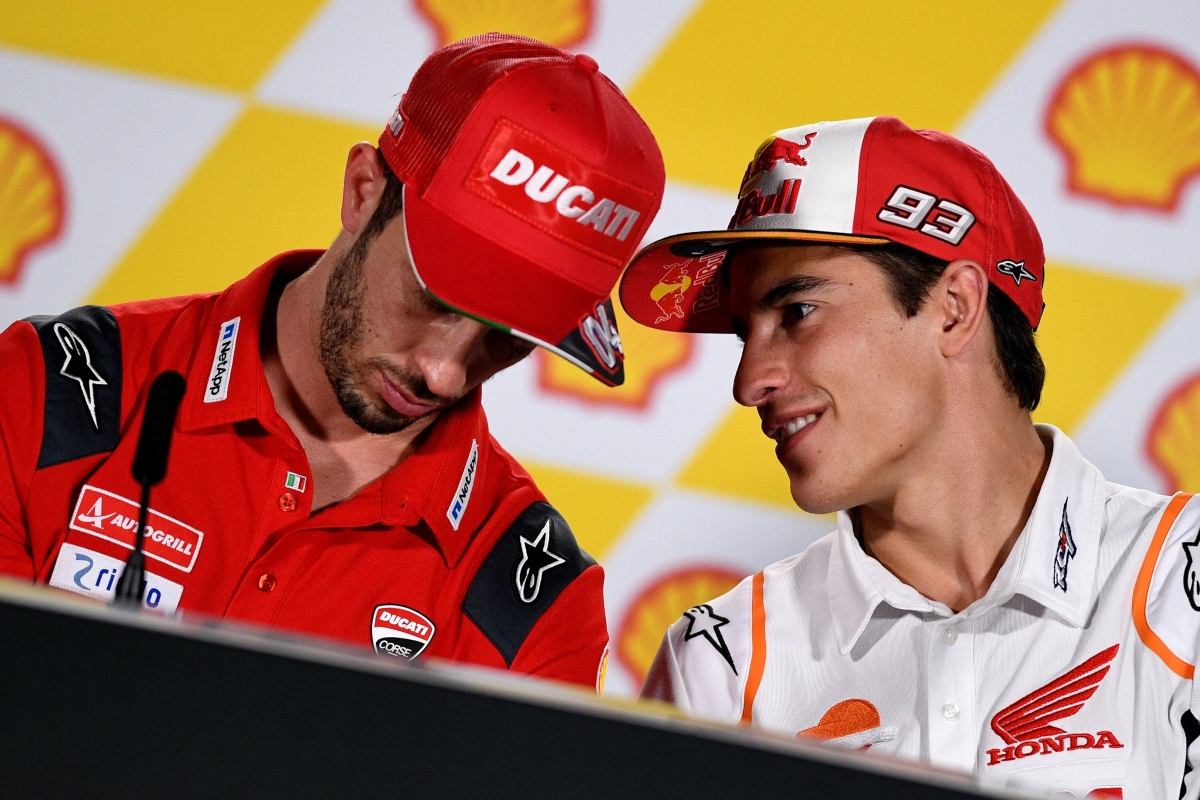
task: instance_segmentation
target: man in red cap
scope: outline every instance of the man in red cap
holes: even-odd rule
[[[139,492],[130,473],[149,386],[162,371],[175,370],[188,378],[165,481],[155,488],[144,539],[147,570],[144,606],[164,613],[187,611],[271,625],[366,646],[390,657],[458,660],[595,686],[607,644],[601,569],[578,547],[566,522],[490,434],[480,399],[480,384],[542,345],[612,386],[623,381],[622,352],[609,297],[621,270],[660,206],[664,178],[661,155],[644,121],[593,61],[520,37],[488,33],[444,48],[424,62],[375,148],[363,142],[350,149],[344,176],[340,233],[328,250],[283,253],[219,294],[87,308],[15,323],[0,338],[9,388],[0,404],[4,467],[0,471],[0,571],[94,597],[110,598],[135,540]]]
[[[838,514],[837,530],[712,601],[690,609],[667,632],[642,693],[705,716],[969,771],[987,783],[1025,785],[1077,797],[1181,797],[1196,797],[1197,724],[1192,680],[1200,643],[1200,580],[1193,565],[1200,506],[1187,495],[1168,498],[1108,483],[1059,429],[1031,422],[1046,373],[1033,336],[1043,311],[1044,253],[1035,224],[1014,193],[985,155],[936,131],[914,131],[895,118],[875,117],[782,130],[764,144],[746,172],[729,230],[680,235],[651,245],[636,257],[622,282],[621,300],[635,321],[670,330],[734,333],[745,344],[733,388],[736,401],[757,410],[802,510]],[[665,305],[664,284],[678,296]]]

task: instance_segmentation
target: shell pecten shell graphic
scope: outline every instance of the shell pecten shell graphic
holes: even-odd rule
[[[639,683],[645,679],[665,632],[688,609],[722,595],[737,585],[744,576],[724,567],[696,565],[662,575],[642,590],[629,606],[625,617],[616,634],[615,648],[617,659]]]
[[[494,31],[524,35],[558,47],[569,47],[585,39],[590,31],[593,17],[592,0],[540,0],[536,3],[525,0],[415,0],[415,8],[431,22],[438,36],[440,47],[473,35]]]
[[[1185,380],[1168,395],[1156,414],[1149,428],[1146,443],[1147,457],[1163,475],[1166,483],[1165,492],[1172,493],[1179,491],[1200,492],[1200,373]]]
[[[1155,46],[1128,43],[1092,54],[1068,73],[1052,96],[1045,119],[1046,132],[1068,161],[1068,190],[1123,206],[1137,206],[1167,212],[1175,210],[1185,185],[1200,173],[1200,71],[1182,56]]]
[[[56,239],[62,231],[65,205],[65,194],[60,173],[48,151],[35,137],[13,121],[0,116],[0,283],[13,284],[18,281],[27,258],[36,249]]]

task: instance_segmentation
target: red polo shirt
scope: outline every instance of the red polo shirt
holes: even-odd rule
[[[593,686],[607,641],[602,594],[603,570],[579,549],[565,521],[545,500],[526,471],[490,437],[478,390],[442,414],[415,453],[350,499],[312,513],[312,480],[305,452],[275,408],[260,358],[258,334],[267,294],[276,272],[302,272],[321,254],[300,250],[277,257],[219,294],[75,309],[58,317],[37,317],[15,323],[0,335],[0,363],[5,364],[7,389],[0,397],[0,571],[99,598],[110,598],[134,540],[140,491],[130,471],[149,385],[165,369],[185,374],[188,388],[179,412],[166,479],[153,489],[145,546],[147,573],[146,606],[160,612],[195,611],[342,640],[402,658],[446,658]]]

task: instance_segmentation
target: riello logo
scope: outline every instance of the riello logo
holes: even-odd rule
[[[1096,733],[1069,733],[1051,723],[1074,716],[1097,690],[1120,646],[1113,645],[1051,682],[1029,694],[996,714],[991,721],[992,730],[1006,743],[1005,747],[988,749],[988,766],[1035,756],[1089,749],[1124,748],[1112,731],[1103,730]]]

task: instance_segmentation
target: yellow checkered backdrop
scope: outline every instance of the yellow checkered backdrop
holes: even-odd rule
[[[1050,371],[1039,419],[1064,427],[1111,480],[1167,491],[1200,487],[1200,180],[1200,7],[1192,0],[1146,4],[1113,0],[806,3],[772,0],[216,0],[0,2],[0,323],[75,306],[221,289],[279,250],[326,245],[337,232],[340,174],[350,145],[375,138],[420,61],[438,45],[490,29],[526,34],[594,56],[646,118],[664,150],[669,180],[663,210],[649,238],[695,227],[725,227],[747,158],[770,132],[812,121],[886,114],[958,134],[991,156],[1032,211],[1047,244],[1046,315],[1038,337]],[[729,388],[739,352],[728,336],[695,337],[649,331],[621,318],[629,369],[625,387],[604,391],[571,368],[541,353],[489,383],[484,396],[495,435],[527,465],[590,552],[605,564],[613,656],[609,693],[634,694],[665,627],[685,609],[826,533],[832,522],[798,512],[755,415],[733,405]]]

